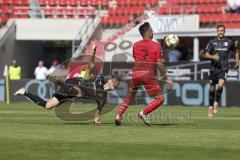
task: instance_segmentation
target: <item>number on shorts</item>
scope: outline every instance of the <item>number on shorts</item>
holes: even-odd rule
[[[227,75],[229,74],[225,73],[225,79],[227,79]]]

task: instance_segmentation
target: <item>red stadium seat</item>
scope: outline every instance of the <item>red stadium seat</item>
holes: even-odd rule
[[[57,6],[57,1],[55,0],[46,0],[46,4],[50,6]]]
[[[12,0],[2,0],[2,4],[4,5],[8,5],[12,4]]]
[[[70,0],[69,3],[69,5],[73,7],[77,7],[78,5],[78,1],[76,0]]]
[[[38,0],[40,6],[46,6],[46,0]]]
[[[5,5],[3,5],[2,8],[2,12],[6,14],[9,14],[9,16],[12,12],[12,10],[11,6]]]
[[[209,16],[205,14],[201,14],[200,17],[200,23],[209,23],[210,21],[210,20]]]
[[[22,5],[25,6],[29,6],[29,0],[22,0]]]
[[[68,5],[69,1],[65,0],[59,0],[58,2],[59,6],[67,7],[66,6]]]
[[[9,18],[10,20],[10,16],[4,15],[0,17],[1,21],[1,23],[6,24],[8,20]]]
[[[45,15],[52,15],[56,14],[56,11],[53,9],[48,7],[47,6],[44,10]]]
[[[171,8],[171,14],[178,14],[183,13],[183,11],[182,7],[178,6]]]
[[[78,5],[78,1],[76,0],[70,0],[69,5],[73,7],[79,6]]]
[[[23,3],[22,2],[21,0],[12,0],[12,4],[16,6],[16,5],[19,6]]]
[[[101,4],[100,0],[91,0],[90,2],[91,6],[98,7],[96,6],[100,6],[100,2]]]
[[[29,13],[28,12],[28,8],[22,8],[14,7],[13,10],[14,15],[28,15]]]
[[[90,5],[88,0],[80,0],[79,4],[82,6],[86,6]]]
[[[170,11],[168,7],[163,7],[159,8],[159,14],[163,14],[164,15],[170,14]]]
[[[107,0],[101,0],[101,6],[103,6],[108,7],[109,5],[109,1]]]
[[[193,6],[187,6],[182,8],[182,12],[185,14],[194,14],[195,12],[195,7]]]

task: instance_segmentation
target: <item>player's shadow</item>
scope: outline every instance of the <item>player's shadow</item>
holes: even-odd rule
[[[62,120],[68,123],[85,123],[87,121],[94,119],[97,108],[91,108],[90,110],[79,113],[72,113],[70,110],[70,108],[73,103],[73,101],[67,101],[67,102],[63,104],[55,109],[55,113],[56,117],[57,117]],[[112,106],[106,105],[103,109],[101,114],[102,116],[110,112],[115,109],[116,106]]]

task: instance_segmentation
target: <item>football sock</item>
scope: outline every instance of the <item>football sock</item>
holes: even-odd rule
[[[126,96],[124,100],[120,106],[119,108],[118,115],[121,117],[124,113],[126,109],[127,109],[130,102],[131,102],[133,98],[131,95],[127,95],[129,96]]]
[[[219,103],[221,96],[223,88],[218,88],[216,95],[216,102]]]
[[[209,106],[211,106],[212,108],[214,101],[214,99],[215,91],[211,91],[210,89],[209,94]]]
[[[33,102],[45,108],[47,102],[38,96],[32,94],[27,92],[25,92],[24,95],[25,96],[32,100]]]
[[[154,110],[158,108],[158,107],[164,103],[164,99],[159,97],[160,98],[157,98],[150,103],[143,111],[143,114],[146,115],[150,113]]]

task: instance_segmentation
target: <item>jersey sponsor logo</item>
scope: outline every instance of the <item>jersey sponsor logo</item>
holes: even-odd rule
[[[226,46],[228,46],[228,42],[224,42],[224,46],[228,47]]]
[[[228,51],[228,49],[226,48],[216,48],[215,51]]]

